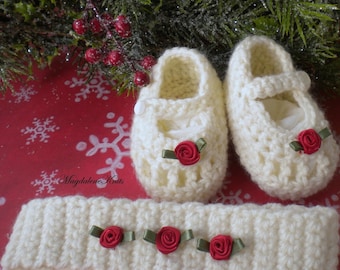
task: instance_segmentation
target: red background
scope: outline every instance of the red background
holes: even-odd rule
[[[95,76],[89,84],[85,85],[85,79],[77,74],[76,68],[69,63],[60,61],[54,61],[53,67],[42,70],[35,69],[36,80],[15,84],[16,94],[8,91],[5,96],[0,97],[0,245],[0,256],[2,256],[9,238],[16,217],[22,205],[32,199],[54,196],[81,195],[88,196],[104,196],[110,198],[123,197],[133,199],[148,197],[134,175],[132,162],[129,156],[129,134],[132,118],[133,107],[136,100],[136,96],[118,96],[100,75]],[[267,195],[251,182],[247,173],[240,165],[231,143],[228,172],[222,189],[211,201],[227,204],[239,204],[251,202],[261,204],[272,202],[304,204],[308,206],[321,205],[332,207],[340,211],[340,181],[339,166],[331,182],[326,189],[311,197],[294,202],[283,202]],[[339,142],[340,126],[338,110],[340,96],[324,99],[321,94],[316,100],[325,113]],[[116,179],[107,184],[82,184],[74,185],[67,183],[66,179],[81,180],[96,179]]]

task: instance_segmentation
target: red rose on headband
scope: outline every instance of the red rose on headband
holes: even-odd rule
[[[157,233],[156,240],[156,246],[158,250],[164,254],[168,254],[175,251],[178,247],[180,243],[181,238],[181,234],[179,230],[173,227],[167,226],[169,227],[164,227]]]
[[[216,260],[228,260],[230,257],[232,250],[233,244],[233,240],[231,236],[225,235],[218,235],[211,239],[210,244],[209,251],[211,255],[212,258]]]
[[[101,233],[100,238],[100,243],[103,247],[108,248],[114,248],[122,241],[123,237],[123,229],[117,226],[111,226],[106,228],[105,228],[103,232]]]

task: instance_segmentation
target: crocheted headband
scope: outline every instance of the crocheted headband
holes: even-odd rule
[[[13,269],[124,269],[254,269],[262,270],[269,269],[307,269],[311,270],[336,269],[338,249],[338,214],[334,209],[321,207],[285,206],[274,204],[260,206],[248,204],[238,206],[215,204],[206,205],[192,202],[177,204],[173,202],[163,202],[157,203],[151,200],[130,201],[126,199],[111,200],[101,197],[87,199],[79,196],[71,197],[56,197],[34,200],[23,206],[14,226],[13,232],[1,262],[4,270]]]

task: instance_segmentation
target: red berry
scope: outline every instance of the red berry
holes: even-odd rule
[[[102,16],[103,21],[107,26],[111,26],[109,25],[113,24],[113,19],[111,15],[107,13],[104,13]]]
[[[91,48],[90,48],[86,50],[85,54],[85,58],[87,62],[91,63],[95,63],[99,61],[101,57],[101,53],[99,49]]]
[[[144,72],[140,71],[136,71],[138,72],[135,72],[134,77],[134,84],[138,86],[144,86],[148,84],[149,84],[150,80],[149,75]]]
[[[126,16],[121,14],[122,15],[119,15],[116,17],[116,21],[126,21],[127,20]]]
[[[141,64],[141,65],[144,69],[149,70],[156,64],[156,61],[154,57],[150,55],[149,55],[147,56],[146,56],[142,59]]]
[[[77,19],[75,20],[74,20],[72,25],[73,29],[77,34],[82,35],[86,32],[85,21],[82,19]]]
[[[116,50],[112,50],[107,56],[104,61],[105,64],[108,65],[118,66],[124,63],[124,58],[120,51]]]
[[[100,22],[97,18],[93,18],[90,22],[91,28],[91,30],[94,34],[99,33],[103,30],[102,29]]]
[[[131,35],[131,26],[129,22],[125,16],[124,15],[120,15],[115,19],[114,23],[114,27],[116,31],[119,35],[119,36],[124,37],[130,37]]]

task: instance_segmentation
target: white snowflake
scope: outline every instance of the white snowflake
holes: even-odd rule
[[[320,205],[320,203],[325,206],[334,208],[335,209],[338,211],[340,211],[340,206],[339,201],[340,203],[340,199],[339,195],[340,191],[327,197],[323,199],[323,202],[307,202],[303,199],[301,199],[295,202],[296,204],[303,205],[310,207],[318,205]]]
[[[236,204],[242,204],[246,201],[250,200],[251,199],[251,195],[247,193],[243,194],[242,190],[240,189],[236,191],[229,191],[227,196],[223,191],[219,192],[213,202],[216,203],[231,204],[235,205]]]
[[[28,126],[23,129],[21,129],[21,133],[26,134],[30,134],[30,136],[26,141],[26,145],[28,145],[32,142],[39,138],[41,143],[42,142],[47,143],[50,136],[48,133],[51,132],[55,132],[55,131],[60,129],[61,128],[52,123],[54,116],[50,116],[44,120],[36,118],[34,118],[32,123],[33,127]]]
[[[123,124],[124,117],[119,116],[116,121],[104,123],[104,127],[112,129],[111,133],[117,135],[111,139],[104,137],[101,141],[97,136],[93,134],[89,136],[89,141],[92,145],[92,148],[88,149],[85,155],[88,157],[92,156],[98,153],[98,152],[103,153],[107,152],[108,149],[110,149],[114,152],[115,156],[114,158],[107,158],[105,162],[108,166],[97,170],[96,173],[100,175],[105,174],[109,172],[113,179],[118,179],[117,171],[115,170],[124,168],[124,163],[121,162],[122,158],[130,155],[129,149],[130,147],[130,135],[128,131],[127,131],[129,127],[128,124]],[[87,148],[87,143],[81,140],[76,146],[77,151],[85,151]],[[107,119],[112,120],[115,118],[115,114],[111,112],[107,114]]]
[[[108,96],[111,92],[112,91],[105,89],[110,85],[104,77],[103,74],[98,73],[94,75],[94,76],[88,83],[86,78],[82,78],[74,77],[70,80],[65,81],[65,85],[69,86],[71,88],[79,87],[81,86],[80,92],[76,93],[75,96],[75,102],[79,102],[88,98],[88,96],[92,93],[96,94],[96,99],[108,100]],[[85,71],[81,73],[85,74]]]
[[[54,170],[50,174],[46,173],[48,172],[42,171],[40,177],[42,178],[40,179],[35,179],[35,180],[31,182],[31,185],[35,187],[35,186],[39,187],[36,191],[36,196],[43,193],[43,191],[45,191],[46,190],[48,194],[53,194],[55,189],[54,185],[56,185],[60,184],[63,180],[57,177],[56,176],[58,172],[58,170]]]
[[[24,87],[20,87],[20,90],[16,92],[13,92],[12,95],[15,98],[14,103],[28,102],[31,100],[31,96],[32,96],[38,93],[38,92],[33,89],[32,86],[30,86],[26,88]],[[11,103],[11,101],[8,102]]]
[[[6,198],[4,197],[0,197],[0,206],[4,205],[6,202]]]
[[[222,187],[218,192],[211,202],[214,203],[233,204],[242,204],[246,201],[250,200],[251,199],[251,195],[247,193],[243,194],[242,190],[240,189],[236,191],[229,190],[229,186],[228,185],[232,183],[230,182],[232,181],[228,180],[224,182]],[[228,192],[226,196],[226,194],[227,190]]]

